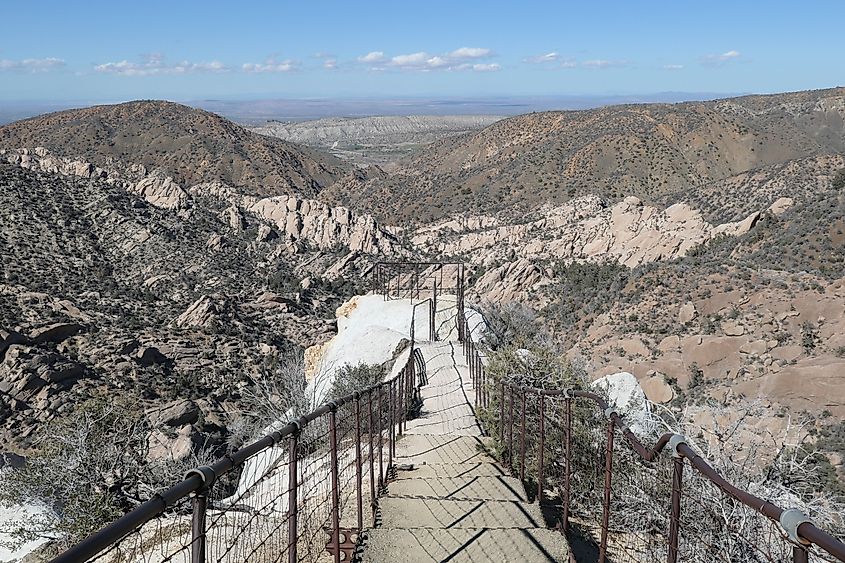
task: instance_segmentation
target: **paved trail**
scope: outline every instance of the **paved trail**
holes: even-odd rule
[[[568,552],[565,540],[557,531],[546,529],[538,505],[527,502],[523,485],[482,449],[486,441],[473,413],[474,396],[461,344],[454,342],[419,343],[426,362],[429,383],[422,388],[423,407],[420,417],[408,422],[405,434],[397,443],[397,466],[402,467],[380,501],[381,522],[379,527],[368,530],[362,561],[416,563],[439,561],[469,562],[496,561],[568,561]]]

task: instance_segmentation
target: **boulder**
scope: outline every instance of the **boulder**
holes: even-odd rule
[[[669,403],[674,397],[674,392],[672,388],[661,375],[654,375],[641,380],[640,384],[646,397],[651,401],[655,403]]]
[[[173,210],[186,208],[190,199],[188,193],[184,190],[170,177],[163,177],[160,175],[151,175],[141,180],[132,186],[128,187],[129,191],[141,196],[152,205],[156,207]]]
[[[639,436],[646,436],[651,432],[653,424],[651,422],[651,407],[642,388],[634,375],[628,372],[619,372],[610,374],[593,381],[590,386],[595,389],[604,390],[607,394],[609,403],[614,410],[625,419],[632,431]]]
[[[246,229],[248,226],[246,219],[241,211],[234,205],[225,209],[221,214],[221,219],[231,228],[236,231],[240,232]]]
[[[0,329],[0,360],[2,360],[7,349],[11,346],[17,344],[23,344],[27,343],[27,338],[13,330]]]
[[[261,242],[269,242],[277,238],[278,238],[278,234],[270,226],[263,224],[258,226],[256,241]]]
[[[153,365],[161,365],[169,363],[170,361],[158,348],[150,346],[144,346],[137,349],[135,355],[135,359],[142,367],[149,367]]]
[[[175,435],[160,430],[156,430],[151,433],[149,440],[149,449],[148,456],[150,460],[182,460],[187,458],[193,450],[193,429],[190,424],[185,424],[177,429]]]
[[[37,343],[47,343],[45,342],[59,343],[81,331],[83,327],[76,323],[56,323],[34,330],[30,335],[31,340]]]
[[[681,306],[678,315],[678,321],[683,324],[689,323],[696,318],[697,312],[695,306],[692,302],[687,302]]]
[[[214,233],[209,238],[206,244],[206,248],[210,250],[219,251],[223,250],[224,246],[224,239],[220,234]]]
[[[217,323],[217,316],[219,311],[215,302],[210,296],[204,295],[198,299],[184,312],[174,321],[175,325],[182,328],[194,327],[211,328],[215,327]]]
[[[170,403],[158,410],[150,412],[150,420],[155,424],[161,424],[172,427],[179,427],[188,424],[193,424],[199,420],[200,410],[195,402],[187,399],[182,399]]]

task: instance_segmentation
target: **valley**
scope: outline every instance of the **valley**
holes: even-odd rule
[[[157,445],[147,453],[149,463],[220,456],[259,435],[278,411],[258,413],[256,399],[291,363],[307,367],[336,335],[343,302],[373,289],[373,266],[381,261],[446,260],[467,264],[467,300],[490,321],[502,315],[523,320],[524,348],[545,350],[593,381],[619,371],[633,374],[647,399],[681,424],[706,430],[743,420],[738,440],[745,448],[807,428],[826,474],[822,489],[841,492],[845,478],[845,450],[839,440],[845,406],[845,88],[698,102],[620,106],[513,116],[404,116],[326,119],[243,127],[216,115],[169,102],[141,101],[47,114],[0,128],[0,455],[36,456],[52,426],[97,400],[120,403],[149,424]]]

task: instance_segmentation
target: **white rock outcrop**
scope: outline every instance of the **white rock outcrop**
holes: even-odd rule
[[[639,437],[646,437],[654,433],[655,429],[651,414],[651,404],[647,399],[635,376],[627,372],[618,372],[599,378],[591,383],[592,388],[606,392],[611,406],[617,413],[622,416],[631,430]]]
[[[523,224],[503,225],[491,217],[453,219],[420,229],[412,237],[411,241],[417,247],[444,254],[469,256],[474,263],[488,264],[519,259],[561,259],[575,261],[615,261],[629,267],[649,262],[681,257],[692,249],[719,235],[740,235],[750,230],[763,213],[758,211],[742,221],[714,226],[703,219],[700,212],[683,203],[677,203],[664,210],[642,204],[638,198],[630,196],[609,207],[597,196],[584,196],[570,201],[562,206],[545,210],[540,219]],[[777,214],[786,210],[792,202],[782,197],[769,210]]]
[[[368,253],[393,253],[399,246],[396,237],[378,225],[371,215],[357,214],[344,207],[332,207],[316,200],[302,199],[287,195],[261,197],[241,194],[231,188],[220,183],[206,183],[194,186],[189,190],[192,195],[212,197],[228,202],[233,206],[276,226],[278,230],[289,242],[306,241],[323,250],[344,246],[350,250]]]

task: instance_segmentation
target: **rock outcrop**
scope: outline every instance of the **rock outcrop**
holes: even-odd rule
[[[231,205],[226,212],[226,222],[231,226],[240,220],[231,209],[241,210],[275,226],[287,242],[305,241],[322,250],[332,249],[341,246],[348,247],[350,251],[358,251],[370,254],[395,252],[399,247],[396,237],[387,230],[380,227],[370,215],[355,213],[344,207],[331,207],[317,200],[303,199],[286,195],[263,197],[245,195],[221,183],[207,183],[191,187],[189,192],[195,196],[212,197]],[[259,240],[266,240],[271,232],[265,231],[258,234]]]
[[[395,252],[399,247],[396,237],[387,230],[379,226],[371,215],[353,213],[347,207],[332,207],[316,200],[287,195],[264,197],[245,195],[222,183],[198,184],[186,190],[172,178],[157,170],[150,172],[143,166],[136,166],[123,171],[99,168],[88,162],[52,156],[46,148],[39,147],[35,149],[0,150],[0,159],[25,168],[72,177],[101,179],[141,197],[155,207],[175,211],[187,209],[193,205],[192,196],[213,197],[229,205],[219,216],[233,231],[240,232],[246,230],[248,223],[245,213],[271,225],[275,225],[289,243],[306,242],[321,250],[333,249],[343,245],[351,251],[359,251],[371,254]],[[262,225],[257,236],[258,241],[267,242],[273,239],[273,232]],[[209,249],[220,250],[224,244],[223,239],[209,241]]]
[[[739,222],[714,226],[705,221],[698,211],[682,203],[675,204],[662,211],[642,204],[638,198],[630,196],[609,207],[597,196],[586,196],[573,200],[562,206],[542,211],[540,219],[528,223],[504,225],[493,217],[471,217],[451,220],[420,229],[411,238],[415,246],[447,255],[471,256],[473,263],[486,264],[516,259],[550,259],[600,262],[613,260],[631,268],[644,263],[684,256],[687,252],[719,235],[741,235],[751,229],[763,213],[758,212]],[[791,203],[786,199],[780,199],[769,209],[774,213],[782,213]]]

